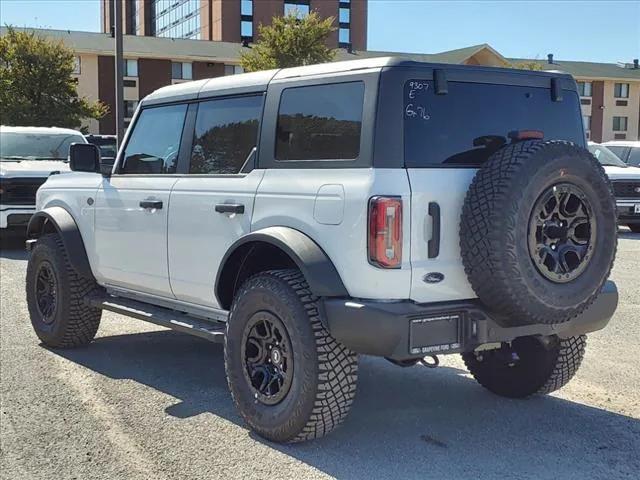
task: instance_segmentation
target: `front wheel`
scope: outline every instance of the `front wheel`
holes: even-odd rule
[[[276,270],[257,274],[246,281],[236,294],[230,313],[225,340],[225,366],[229,385],[235,405],[248,425],[261,436],[276,442],[293,442],[307,440],[323,436],[342,422],[347,414],[355,396],[357,376],[357,355],[335,340],[323,326],[316,297],[312,295],[302,274],[296,270]]]
[[[59,235],[47,234],[39,238],[32,252],[27,266],[26,285],[26,297],[32,325],[36,334],[45,345],[58,348],[68,348],[86,345],[92,341],[99,327],[102,311],[87,304],[87,298],[99,288],[94,280],[83,277],[76,272],[69,261],[67,253]]]
[[[582,335],[564,339],[554,338],[543,340],[533,336],[517,338],[509,344],[505,343],[497,349],[464,353],[462,357],[469,371],[480,384],[495,394],[512,398],[521,398],[536,394],[547,394],[559,389],[568,383],[577,371],[582,361],[586,345],[586,336]]]

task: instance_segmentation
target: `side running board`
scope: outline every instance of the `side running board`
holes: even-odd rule
[[[226,323],[201,319],[188,314],[167,308],[165,308],[126,298],[105,295],[92,298],[88,302],[91,306],[141,320],[188,334],[200,337],[220,344],[224,339]]]

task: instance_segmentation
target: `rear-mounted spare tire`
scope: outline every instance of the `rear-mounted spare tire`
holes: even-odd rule
[[[588,151],[569,142],[529,140],[507,146],[493,154],[477,173],[467,193],[462,211],[460,229],[460,245],[464,268],[473,289],[481,301],[508,325],[554,324],[566,321],[582,312],[595,300],[611,271],[617,244],[617,231],[615,202],[610,184],[602,167]]]

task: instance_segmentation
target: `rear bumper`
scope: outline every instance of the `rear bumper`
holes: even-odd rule
[[[397,360],[423,357],[427,355],[457,353],[473,350],[481,344],[510,341],[518,337],[533,335],[557,335],[564,338],[600,330],[606,326],[614,313],[618,302],[617,286],[608,280],[597,299],[582,315],[558,325],[532,325],[513,327],[502,326],[478,301],[452,302],[424,305],[406,301],[384,303],[330,298],[324,300],[324,308],[329,329],[333,337],[355,352],[391,358]]]

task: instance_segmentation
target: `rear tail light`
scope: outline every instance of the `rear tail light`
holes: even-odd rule
[[[398,197],[384,197],[380,196],[371,198],[369,205],[369,229],[368,246],[369,262],[381,268],[400,268],[402,260],[402,200]]]

